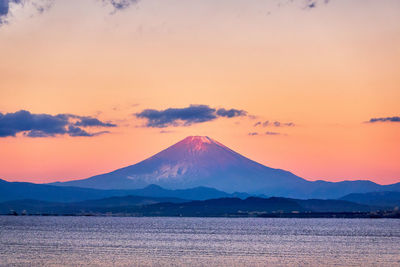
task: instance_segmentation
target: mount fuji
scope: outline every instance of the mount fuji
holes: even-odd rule
[[[70,186],[100,189],[138,189],[153,184],[169,189],[184,189],[196,187],[209,187],[230,193],[235,192],[244,192],[252,194],[264,194],[270,196],[281,196],[297,198],[337,198],[352,193],[362,193],[376,191],[400,191],[400,183],[384,186],[368,181],[345,181],[336,183],[323,181],[308,181],[287,171],[268,167],[251,160],[230,149],[212,138],[204,136],[190,136],[147,159],[136,164],[107,173],[80,180],[53,183],[53,185],[64,186]]]

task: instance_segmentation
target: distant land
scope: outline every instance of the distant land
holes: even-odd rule
[[[337,199],[324,200],[320,199],[300,199],[276,197],[252,197],[245,193],[230,194],[211,188],[202,187],[178,190],[168,190],[156,185],[151,185],[142,189],[130,190],[103,190],[73,187],[62,187],[47,185],[14,182],[0,181],[0,215],[50,215],[133,216],[169,216],[234,217],[322,217],[360,218],[381,217],[397,218],[399,214],[400,192],[373,192],[361,194],[350,194]]]
[[[365,180],[336,182],[318,181],[309,181],[284,170],[271,168],[250,160],[213,139],[205,136],[190,136],[145,160],[133,165],[116,170],[112,172],[94,176],[87,179],[53,183],[52,185],[77,187],[108,190],[115,190],[140,189],[153,184],[170,190],[206,187],[229,193],[242,192],[252,195],[260,195],[306,199],[312,198],[327,199],[336,199],[352,193],[363,193],[383,191],[393,191],[400,192],[400,183],[389,185],[381,185]]]
[[[159,198],[128,196],[123,197],[114,197],[97,200],[92,200],[70,203],[62,203],[33,200],[19,200],[0,203],[0,214],[7,215],[39,215],[100,216],[174,216],[197,217],[354,217],[381,217],[400,218],[400,212],[395,209],[384,209],[350,202],[342,200],[305,200],[271,197],[273,198],[264,198],[250,197],[245,199],[235,198],[222,198],[199,201],[191,201],[173,198]]]

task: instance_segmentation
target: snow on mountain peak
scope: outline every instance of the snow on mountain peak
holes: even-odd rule
[[[210,143],[208,144],[212,143],[213,140],[210,138],[206,136],[190,136],[186,137],[183,141],[185,141],[189,143],[199,143],[197,142],[204,143]]]
[[[193,151],[203,151],[207,149],[207,145],[208,146],[212,144],[217,144],[217,142],[210,138],[206,136],[189,136],[180,142],[184,145],[190,150]]]

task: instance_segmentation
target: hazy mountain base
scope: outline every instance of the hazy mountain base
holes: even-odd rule
[[[201,187],[182,190],[168,190],[155,185],[148,186],[142,189],[132,190],[100,190],[83,188],[67,187],[60,187],[28,183],[8,182],[0,180],[0,202],[16,200],[31,199],[38,201],[57,202],[58,204],[76,202],[117,196],[127,196],[132,195],[150,200],[156,203],[169,201],[165,200],[168,198],[170,202],[178,202],[172,199],[185,201],[194,200],[201,200],[221,198],[229,198],[236,197],[244,199],[251,195],[244,193],[238,193],[230,194],[211,188]],[[344,196],[340,199],[356,203],[387,209],[393,209],[400,206],[400,192],[371,192],[363,194],[352,194]],[[329,208],[329,203],[333,204],[337,202],[324,201],[318,203],[325,204]],[[314,200],[309,203],[315,203],[319,200]],[[164,198],[164,201],[160,201],[160,198]],[[305,200],[302,204],[307,203]],[[267,196],[260,196],[265,198]]]
[[[385,207],[400,207],[400,192],[395,192],[390,191],[386,192],[379,192],[357,193],[353,193],[340,198],[342,200],[350,201],[356,203],[367,205],[371,205]]]
[[[127,196],[129,195],[151,197],[165,197],[178,198],[190,200],[204,200],[213,198],[232,197],[246,198],[251,195],[244,193],[235,193],[231,194],[211,188],[201,187],[178,190],[168,190],[156,185],[150,185],[142,189],[124,190],[104,190],[75,187],[63,187],[22,182],[8,182],[0,179],[0,202],[25,199],[31,199],[54,202],[74,202],[87,200],[98,199],[115,196]]]

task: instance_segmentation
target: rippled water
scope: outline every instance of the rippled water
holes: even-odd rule
[[[357,266],[361,265],[400,266],[400,220],[380,219],[290,219],[268,218],[128,218],[106,217],[22,217],[0,216],[0,265],[17,265],[28,266],[89,265],[108,266],[112,265],[161,266],[220,266],[309,265],[334,265]]]

